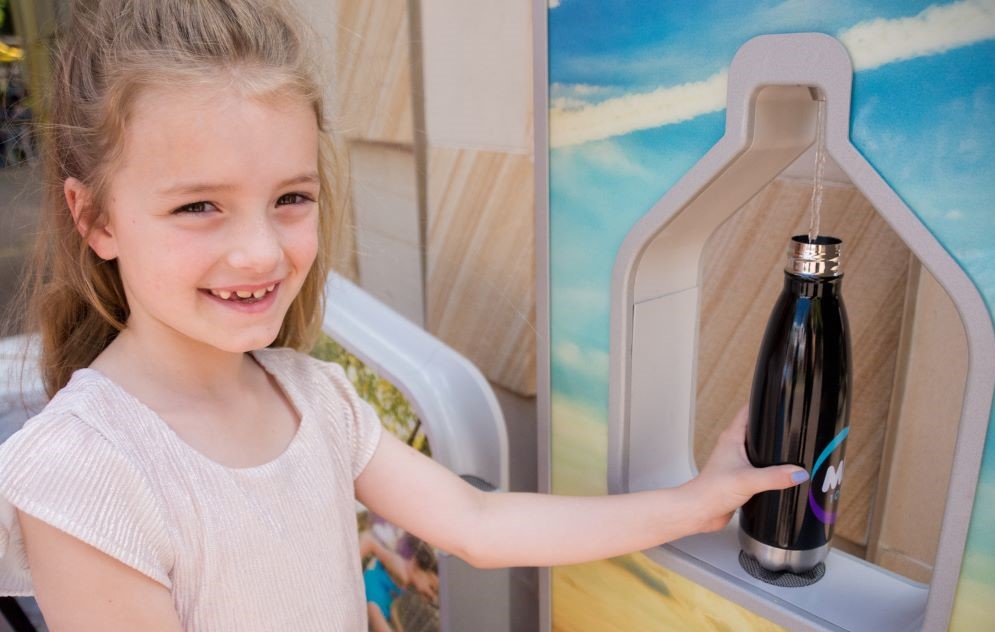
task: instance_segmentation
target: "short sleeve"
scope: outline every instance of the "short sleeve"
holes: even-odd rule
[[[167,587],[171,588],[172,549],[158,501],[137,465],[121,449],[114,446],[97,430],[72,415],[43,415],[29,421],[0,447],[0,594],[25,595],[34,593],[15,508],[44,521],[132,567]]]
[[[353,479],[355,480],[363,471],[375,452],[379,442],[380,436],[383,431],[381,422],[372,405],[357,396],[359,408],[352,439],[352,447]]]
[[[382,424],[374,408],[359,396],[344,370],[338,363],[322,362],[330,370],[332,380],[338,392],[345,400],[345,412],[346,430],[348,434],[351,468],[354,481],[363,471],[375,452],[382,433]]]

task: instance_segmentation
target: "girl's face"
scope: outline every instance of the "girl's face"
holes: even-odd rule
[[[277,337],[287,310],[300,289],[316,255],[318,244],[318,128],[313,110],[304,100],[287,98],[265,102],[230,91],[205,92],[152,90],[139,97],[129,121],[120,168],[113,174],[107,206],[108,224],[95,232],[89,244],[105,260],[116,256],[130,311],[128,330],[179,336],[233,353],[265,347]]]

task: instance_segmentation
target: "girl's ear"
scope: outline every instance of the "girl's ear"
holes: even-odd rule
[[[91,228],[88,223],[90,219],[83,211],[90,202],[90,191],[82,182],[75,178],[69,177],[64,181],[64,194],[76,228],[87,241],[91,249],[101,258],[105,260],[110,260],[117,257],[117,250],[116,241],[109,222],[103,221]],[[86,236],[89,229],[89,237]]]

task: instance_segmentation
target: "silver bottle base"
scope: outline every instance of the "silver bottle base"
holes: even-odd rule
[[[764,568],[771,571],[788,571],[798,574],[807,572],[825,559],[830,548],[829,543],[813,549],[803,550],[793,550],[776,547],[765,544],[753,538],[740,529],[739,534],[739,540],[742,550],[756,558],[760,565]]]

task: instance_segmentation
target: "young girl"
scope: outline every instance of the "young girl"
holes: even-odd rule
[[[54,60],[44,174],[51,189],[34,274],[33,313],[42,346],[42,374],[52,402],[0,448],[0,594],[35,594],[52,631],[366,630],[367,622],[354,513],[355,500],[400,527],[478,567],[572,564],[642,550],[695,532],[722,528],[737,507],[757,491],[790,487],[799,467],[751,468],[744,454],[745,414],[728,428],[700,476],[682,487],[607,497],[561,497],[522,493],[484,494],[382,430],[372,408],[359,399],[340,367],[305,356],[322,321],[322,291],[343,206],[321,96],[300,22],[275,2],[263,0],[78,0]]]

